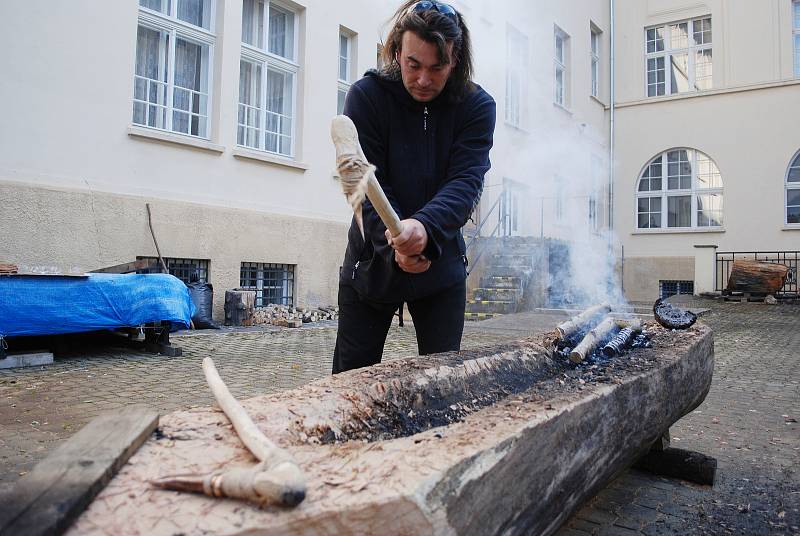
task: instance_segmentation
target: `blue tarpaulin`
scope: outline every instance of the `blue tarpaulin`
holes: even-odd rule
[[[185,284],[174,276],[165,274],[91,274],[87,277],[27,276],[0,277],[0,336],[7,337],[74,333],[141,325],[148,322],[169,321],[181,327],[188,328],[195,308]]]

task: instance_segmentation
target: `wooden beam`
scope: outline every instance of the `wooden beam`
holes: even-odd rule
[[[46,458],[37,464],[32,471],[19,479],[0,509],[0,534],[19,534],[34,535],[63,533],[153,432],[158,424],[158,413],[148,408],[134,406],[97,417],[89,423]]]
[[[145,270],[160,269],[157,262],[149,259],[141,259],[135,261],[102,268],[91,271],[90,273],[112,273],[119,274],[135,272],[141,270]]]

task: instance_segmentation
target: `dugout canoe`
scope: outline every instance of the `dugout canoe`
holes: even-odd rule
[[[240,501],[155,489],[148,482],[169,474],[200,473],[256,462],[236,436],[223,412],[211,407],[171,413],[160,420],[159,433],[150,438],[72,526],[68,534],[253,534],[276,535],[392,534],[550,534],[617,475],[636,461],[670,426],[701,403],[709,390],[714,365],[712,331],[701,323],[685,331],[669,331],[652,322],[645,325],[654,348],[633,350],[600,369],[578,369],[551,353],[553,333],[513,343],[457,353],[400,359],[326,378],[297,389],[244,400],[243,405],[266,436],[290,451],[308,477],[307,499],[295,508],[259,507]]]

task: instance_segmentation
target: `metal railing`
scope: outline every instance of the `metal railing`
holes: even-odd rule
[[[798,269],[800,265],[800,251],[780,251],[778,252],[716,252],[716,281],[715,290],[722,293],[726,290],[730,273],[734,260],[752,260],[787,265],[789,269],[789,274],[784,285],[777,294],[782,295],[798,295]]]
[[[477,249],[480,243],[479,238],[489,238],[497,236],[501,230],[505,232],[506,227],[504,224],[506,217],[502,214],[501,203],[505,196],[505,189],[497,198],[479,224],[474,232],[474,234],[466,244],[465,253],[469,260],[467,274],[469,275],[476,266],[485,251],[485,248]],[[497,221],[493,229],[487,234],[482,236],[481,233],[485,225],[492,219],[491,217],[496,209],[498,213]],[[474,258],[469,259],[469,255],[471,248],[477,251]]]

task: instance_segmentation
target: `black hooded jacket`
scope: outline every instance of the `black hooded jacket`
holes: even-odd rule
[[[489,155],[495,124],[495,101],[479,86],[459,99],[453,98],[446,87],[438,97],[427,103],[416,102],[406,90],[401,80],[389,78],[370,70],[362,79],[353,84],[346,97],[344,113],[352,119],[358,131],[360,144],[369,162],[376,166],[376,177],[400,219],[415,218],[423,224],[428,234],[428,244],[423,253],[431,262],[430,268],[421,274],[410,274],[401,270],[394,260],[394,252],[387,244],[384,225],[367,199],[362,209],[365,236],[363,240],[354,218],[349,231],[348,244],[339,282],[355,288],[359,295],[376,302],[393,303],[418,299],[457,284],[466,277],[465,245],[461,231],[481,195],[485,173],[490,169]]]

